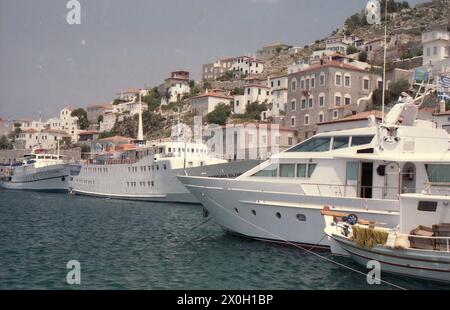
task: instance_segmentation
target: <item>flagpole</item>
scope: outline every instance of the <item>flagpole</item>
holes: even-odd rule
[[[388,14],[387,16],[388,10],[387,11],[388,5],[388,0],[385,0],[385,25],[384,46],[384,53],[383,70],[382,85],[383,83],[382,98],[382,123],[384,123],[385,109],[385,102],[386,82],[386,70],[387,50],[387,28]]]

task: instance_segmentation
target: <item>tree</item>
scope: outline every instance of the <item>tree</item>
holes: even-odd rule
[[[236,87],[235,89],[234,87],[233,94],[236,95],[244,95],[244,88],[242,87]]]
[[[71,114],[72,117],[78,117],[78,124],[81,130],[85,130],[89,128],[89,122],[87,117],[87,113],[83,108],[79,108],[74,110],[73,110]]]
[[[410,84],[407,80],[403,79],[401,79],[390,83],[389,88],[385,93],[385,103],[388,104],[394,102],[396,102],[403,92],[407,92],[410,88]],[[382,89],[376,89],[373,94],[372,100],[374,105],[377,106],[381,106],[382,104]]]
[[[347,48],[346,52],[348,56],[349,55],[354,54],[359,52],[359,50],[354,46],[353,45],[349,45]]]
[[[142,98],[142,102],[147,103],[149,112],[150,111],[155,111],[161,104],[161,96],[157,87],[154,87],[154,88],[148,91],[147,95]]]
[[[229,106],[228,106],[223,103],[221,103],[211,112],[206,115],[206,121],[211,124],[224,125],[226,124],[227,120],[231,113]]]
[[[255,102],[248,104],[246,107],[246,113],[245,111],[246,118],[250,119],[259,120],[261,119],[261,114],[262,112],[267,110],[267,105],[264,103]]]
[[[367,62],[367,53],[366,51],[362,51],[359,53],[358,60],[362,62]]]
[[[13,145],[12,144],[9,140],[5,135],[2,135],[0,138],[0,150],[6,150],[13,149]]]

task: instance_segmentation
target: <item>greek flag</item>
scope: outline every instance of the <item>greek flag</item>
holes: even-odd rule
[[[439,82],[439,86],[443,88],[450,88],[450,76],[442,76]]]

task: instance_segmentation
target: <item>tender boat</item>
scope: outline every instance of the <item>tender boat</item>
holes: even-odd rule
[[[25,155],[23,161],[20,165],[10,166],[0,181],[0,187],[7,189],[16,190],[44,191],[47,192],[67,192],[70,166],[70,163],[66,160],[61,155],[48,153],[46,150],[40,149],[36,149],[30,154]]]
[[[353,260],[365,266],[370,261],[378,261],[381,266],[381,271],[434,280],[450,282],[450,196],[422,194],[401,194],[400,199],[400,223],[397,229],[388,229],[377,223],[358,219],[353,215],[338,214],[327,209],[322,212],[325,218],[326,227],[325,231],[334,244],[331,251],[335,254],[350,256]]]
[[[401,99],[388,113],[381,124],[376,123],[374,117],[369,118],[372,125],[368,127],[319,134],[271,158],[253,169],[234,179],[218,179],[203,177],[178,176],[180,180],[197,198],[217,223],[225,230],[231,233],[266,241],[297,243],[313,245],[317,248],[329,249],[330,241],[323,237],[325,227],[321,211],[324,205],[329,205],[332,211],[351,213],[370,220],[386,223],[386,227],[394,228],[399,224],[399,194],[420,192],[433,183],[433,191],[445,190],[450,178],[449,136],[445,130],[440,129],[432,122],[417,119],[418,110],[425,97],[434,90],[427,90],[415,99],[405,93]]]

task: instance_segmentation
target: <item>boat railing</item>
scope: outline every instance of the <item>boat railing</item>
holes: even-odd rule
[[[88,160],[84,163],[86,166],[93,165],[116,165],[129,164],[133,164],[137,163],[140,159],[110,159],[108,160],[103,160],[99,161],[95,160]]]
[[[307,194],[315,194],[319,196],[327,196],[331,195],[339,197],[344,197],[365,198],[369,199],[376,198],[383,199],[398,200],[400,194],[411,193],[421,193],[445,195],[450,195],[450,188],[438,188],[434,186],[427,186],[427,183],[423,188],[415,187],[401,187],[399,191],[399,186],[369,186],[358,184],[346,184],[324,183],[301,183],[301,185]]]
[[[336,197],[341,197],[374,198],[379,195],[374,195],[374,190],[380,190],[381,198],[386,199],[385,191],[390,190],[398,192],[398,187],[380,186],[368,186],[357,184],[344,184],[322,183],[301,183],[302,188],[307,189],[309,186],[311,190],[315,189],[317,194],[320,196],[329,196],[332,192]],[[416,192],[416,188],[410,188],[404,187],[402,189],[402,193],[412,193]],[[394,200],[398,200],[397,196]]]

